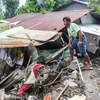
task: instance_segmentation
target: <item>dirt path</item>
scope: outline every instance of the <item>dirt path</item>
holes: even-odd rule
[[[85,91],[87,98],[87,100],[99,100],[100,98],[100,84],[98,86],[98,81],[100,83],[100,70],[99,72],[98,67],[94,67],[94,69],[92,70],[87,70],[82,72],[83,74],[83,75],[85,82]]]

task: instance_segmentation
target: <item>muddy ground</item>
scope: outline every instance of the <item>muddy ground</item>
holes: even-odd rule
[[[93,70],[82,70],[83,77],[84,79],[84,83],[83,83],[80,78],[80,80],[75,80],[72,82],[76,83],[77,86],[75,87],[70,86],[66,88],[66,89],[59,99],[60,100],[67,100],[75,95],[80,95],[84,94],[87,98],[86,100],[99,100],[100,96],[100,58],[97,59],[94,59],[92,60],[93,64]],[[22,83],[18,83],[15,85],[19,85],[14,88],[8,88],[6,91],[5,96],[5,100],[43,100],[44,96],[48,93],[50,93],[52,98],[52,100],[56,100],[57,97],[61,91],[62,91],[69,79],[71,79],[71,75],[72,71],[64,70],[59,79],[59,80],[56,81],[56,83],[48,86],[43,87],[41,86],[40,85],[35,88],[34,88],[33,84],[29,90],[27,90],[24,94],[20,95],[17,94],[18,92],[19,87],[21,87]],[[84,64],[84,60],[82,59],[80,59],[80,62]],[[74,69],[76,66],[73,64],[72,64]],[[32,98],[32,99],[29,98],[33,97]]]

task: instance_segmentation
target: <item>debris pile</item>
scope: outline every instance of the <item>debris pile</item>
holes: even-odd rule
[[[77,57],[74,57],[74,59],[72,62],[68,63],[64,60],[66,58],[64,57],[66,50],[68,53],[67,55],[69,56],[68,47],[67,45],[59,50],[57,48],[57,51],[48,56],[41,56],[41,57],[37,54],[33,55],[27,55],[26,51],[24,51],[28,49],[24,48],[15,48],[1,49],[0,52],[0,60],[1,58],[0,63],[0,72],[1,70],[0,77],[0,84],[1,90],[3,94],[1,94],[5,100],[48,100],[48,98],[51,100],[65,100],[63,99],[75,100],[71,97],[75,96],[75,98],[79,97],[77,96],[84,97],[83,94],[85,95],[84,91],[85,87],[84,88],[84,83],[80,76],[81,76],[79,70],[77,63],[78,61]],[[79,67],[83,67],[82,63],[79,63]],[[31,57],[36,57],[36,59],[34,61]],[[38,54],[38,49],[37,47],[37,49],[33,46],[35,49]],[[30,46],[31,45],[32,47],[32,44],[28,45]],[[26,55],[26,59],[25,57]]]
[[[79,55],[74,56],[74,60],[70,62],[66,62],[67,57],[69,57],[70,51],[68,47],[68,45],[64,44],[65,45],[61,48],[52,49],[48,49],[49,47],[48,43],[46,40],[47,45],[42,41],[45,44],[43,45],[34,46],[34,41],[28,37],[29,41],[31,41],[31,43],[27,46],[23,45],[25,46],[20,45],[20,47],[12,47],[6,48],[7,44],[4,48],[0,48],[0,100],[85,100],[90,97],[87,94],[92,95],[91,94],[95,95],[94,91],[96,90],[93,88],[87,88],[92,85],[90,84],[94,85],[93,80],[97,81],[97,85],[99,91],[100,89],[100,78],[97,76],[100,76],[99,72],[100,70],[100,58],[96,58],[92,60],[94,69],[91,71],[87,72],[82,70],[85,64],[85,62],[82,56],[77,56]],[[92,80],[92,83],[88,84],[87,83],[91,82]],[[53,47],[55,48],[54,44]]]

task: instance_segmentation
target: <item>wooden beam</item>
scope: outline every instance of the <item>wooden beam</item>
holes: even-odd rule
[[[5,90],[6,89],[0,89],[0,100],[4,100]]]
[[[54,100],[59,100],[60,97],[69,85],[72,81],[73,80],[69,80],[62,91],[60,93],[56,99]]]

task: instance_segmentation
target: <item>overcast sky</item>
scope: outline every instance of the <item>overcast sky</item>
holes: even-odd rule
[[[20,6],[25,4],[26,0],[19,0],[20,2]]]

